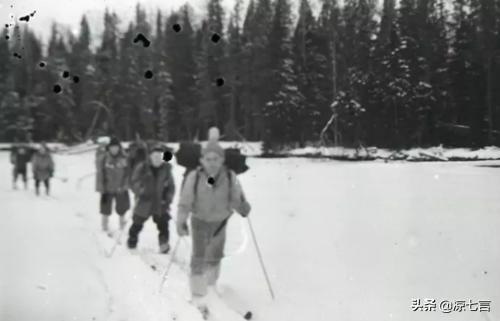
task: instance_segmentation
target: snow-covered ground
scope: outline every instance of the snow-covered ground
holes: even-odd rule
[[[235,216],[228,226],[228,241],[219,288],[228,306],[240,312],[253,310],[254,319],[267,321],[340,320],[344,321],[421,320],[493,321],[499,319],[500,283],[500,198],[499,193],[500,169],[481,165],[499,165],[500,162],[408,163],[363,162],[357,163],[298,158],[276,159],[249,158],[248,163],[251,169],[240,177],[253,206],[252,221],[275,292],[276,301],[270,299],[245,220]],[[168,258],[153,254],[157,249],[155,225],[149,220],[141,235],[138,254],[132,254],[120,244],[111,258],[104,256],[114,243],[99,231],[98,196],[94,191],[93,152],[56,156],[57,172],[52,197],[34,197],[32,183],[29,190],[11,191],[8,153],[2,152],[0,158],[0,200],[2,207],[0,231],[0,320],[146,320],[200,320],[199,315],[186,301],[188,295],[186,269],[189,255],[189,241],[181,240],[176,260],[161,293],[157,290]],[[491,300],[491,312],[412,312],[412,299],[432,298],[438,300]],[[155,272],[146,261],[147,253],[160,262]],[[174,167],[179,186],[183,168]],[[172,246],[177,241],[172,224]],[[115,215],[113,223],[116,228],[118,222]]]
[[[417,161],[438,160],[431,158],[437,156],[443,160],[464,161],[468,160],[472,161],[481,160],[500,160],[500,147],[493,146],[489,146],[478,149],[464,148],[444,148],[440,146],[425,148],[414,148],[401,150],[396,153],[398,158],[404,157],[408,160]],[[359,149],[340,147],[311,147],[297,148],[284,152],[285,155],[308,157],[319,157],[349,159],[361,159],[369,157],[373,159],[387,159],[394,155],[395,150],[384,149],[373,147],[369,147],[365,149]]]

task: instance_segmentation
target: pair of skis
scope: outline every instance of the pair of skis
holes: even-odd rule
[[[252,311],[248,311],[241,313],[235,310],[228,306],[222,297],[215,291],[210,291],[210,293],[206,296],[210,297],[208,305],[199,306],[195,307],[199,310],[203,319],[206,320],[251,320],[253,316]],[[213,308],[214,312],[210,309]]]

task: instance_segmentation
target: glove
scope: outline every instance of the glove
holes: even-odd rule
[[[188,225],[187,222],[183,221],[177,221],[177,232],[180,237],[181,237],[189,235]]]
[[[247,217],[249,214],[251,210],[251,206],[245,199],[241,204],[238,213],[243,217]]]
[[[251,206],[249,202],[246,199],[244,195],[242,195],[241,198],[240,203],[237,209],[235,210],[243,217],[247,217],[249,214],[251,210]]]

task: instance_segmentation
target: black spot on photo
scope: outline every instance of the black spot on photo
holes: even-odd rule
[[[74,76],[73,78],[73,82],[76,84],[77,83],[79,83],[80,79],[78,76]]]
[[[172,152],[168,151],[165,151],[163,155],[163,160],[166,162],[170,162],[168,161],[172,160],[173,157]]]
[[[63,71],[62,76],[64,78],[68,78],[69,76],[69,71]]]
[[[42,61],[42,62],[39,63],[39,67],[42,68],[44,68],[46,65],[46,63]]]
[[[223,86],[225,82],[223,78],[217,78],[215,82],[218,87],[219,87]]]
[[[58,84],[54,85],[53,89],[54,93],[58,94],[62,91],[62,87]]]
[[[182,29],[180,25],[178,24],[174,24],[172,27],[172,29],[176,32],[180,32]]]
[[[141,42],[143,45],[143,47],[149,47],[151,43],[149,39],[148,39],[141,33],[139,33],[133,40],[134,44],[135,43]]]
[[[215,33],[214,33],[211,38],[211,41],[215,43],[218,43],[220,41],[221,37],[219,34]]]
[[[36,12],[35,10],[34,12],[33,12],[29,14],[19,18],[20,21],[30,22],[29,21],[32,16],[33,18]]]
[[[144,74],[144,76],[146,79],[150,79],[153,78],[153,72],[151,70],[147,70]]]

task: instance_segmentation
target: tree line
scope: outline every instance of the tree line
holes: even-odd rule
[[[140,138],[170,141],[204,139],[209,127],[218,125],[227,140],[263,140],[269,150],[311,144],[354,146],[374,146],[397,148],[443,144],[451,146],[479,146],[498,143],[500,136],[500,0],[456,0],[450,5],[444,0],[375,0],[322,0],[319,12],[314,13],[308,0],[301,0],[296,10],[292,10],[291,0],[250,0],[244,11],[242,0],[237,0],[233,10],[225,12],[220,0],[209,0],[206,13],[199,23],[194,23],[193,9],[187,4],[168,14],[158,11],[153,18],[138,4],[135,11],[135,19],[123,30],[119,28],[120,18],[113,12],[105,10],[103,34],[92,34],[86,16],[82,17],[78,34],[63,31],[54,23],[48,44],[44,44],[27,25],[4,29],[4,38],[0,41],[0,72],[0,140],[54,140],[77,143],[99,135],[114,135],[124,140]],[[93,47],[94,37],[99,37],[99,44]]]

